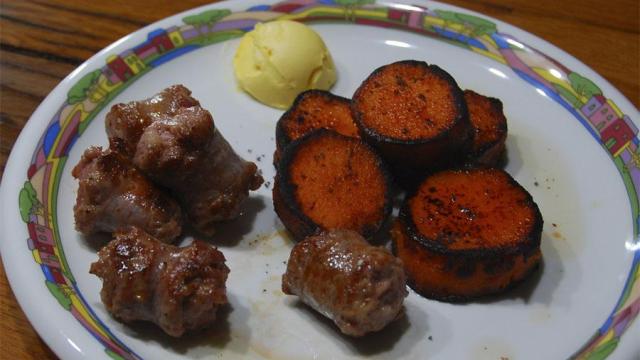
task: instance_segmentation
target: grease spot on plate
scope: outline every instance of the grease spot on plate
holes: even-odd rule
[[[516,358],[513,351],[512,347],[507,344],[502,340],[494,338],[489,338],[491,339],[486,339],[476,346],[472,348],[470,359],[479,360],[508,360]]]
[[[550,320],[551,318],[551,312],[549,307],[547,306],[533,306],[530,312],[529,320],[534,324],[543,324]]]

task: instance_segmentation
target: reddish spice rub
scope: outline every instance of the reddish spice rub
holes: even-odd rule
[[[346,137],[328,130],[317,130],[291,144],[284,152],[275,181],[273,192],[274,208],[286,228],[291,232],[295,239],[300,240],[314,233],[319,229],[351,229],[368,238],[377,232],[390,212],[390,198],[388,177],[380,159],[367,145],[357,139]]]
[[[378,331],[397,318],[402,308],[403,300],[407,296],[405,275],[400,261],[383,248],[370,245],[362,236],[355,232],[347,230],[333,230],[309,237],[295,246],[292,250],[282,282],[283,293],[299,296],[302,301],[333,321],[343,333],[352,336],[362,336],[370,332]]]
[[[352,102],[352,111],[363,138],[379,150],[381,154],[396,171],[408,170],[420,173],[432,170],[458,162],[469,147],[472,135],[465,101],[462,92],[452,77],[436,65],[429,65],[424,62],[409,60],[383,66],[374,71],[360,86],[354,94]]]
[[[298,95],[290,109],[283,114],[276,125],[276,150],[274,156],[274,164],[277,164],[282,151],[293,141],[305,135],[314,130],[321,129],[327,129],[335,131],[345,136],[359,138],[358,129],[352,116],[350,106],[350,100],[333,94],[327,91],[314,89],[303,92]]]
[[[464,95],[467,105],[469,113],[469,117],[474,130],[474,134],[472,146],[468,156],[470,162],[474,164],[494,167],[498,165],[505,152],[505,143],[507,136],[507,121],[504,115],[502,102],[497,99],[481,95],[470,90],[465,90]]]
[[[427,297],[444,300],[464,300],[501,291],[522,280],[537,267],[541,259],[540,243],[543,221],[539,210],[529,193],[504,171],[497,169],[445,170],[427,178],[405,202],[391,232],[396,255],[403,260],[410,284],[417,292]]]
[[[103,280],[101,298],[108,311],[115,317],[124,322],[140,320],[153,322],[169,335],[176,337],[182,336],[186,331],[199,329],[209,326],[215,321],[218,307],[228,303],[225,284],[229,270],[225,264],[224,255],[214,247],[204,242],[196,240],[189,246],[180,248],[161,243],[137,227],[129,229],[115,232],[113,240],[98,252],[99,259],[91,265],[90,272]]]

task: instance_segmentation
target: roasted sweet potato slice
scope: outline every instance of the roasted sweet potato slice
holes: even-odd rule
[[[360,140],[344,136],[332,131],[321,129],[310,133],[292,143],[285,150],[279,164],[273,191],[274,208],[284,225],[293,235],[295,239],[300,240],[320,229],[347,229],[356,231],[365,237],[370,237],[378,231],[390,212],[391,204],[388,173],[380,158],[370,147]]]
[[[429,172],[459,162],[467,151],[471,141],[472,129],[469,121],[467,108],[462,91],[450,75],[437,66],[418,61],[406,60],[383,66],[374,71],[357,89],[352,100],[352,111],[363,138],[378,149],[394,170],[409,169],[413,172]]]
[[[404,262],[411,288],[426,297],[450,301],[457,301],[500,292],[521,281],[536,268],[541,259],[540,242],[543,222],[539,209],[528,192],[502,169],[482,169],[450,170],[436,173],[421,183],[414,194],[406,199],[391,232],[396,255]]]
[[[274,156],[274,164],[278,163],[281,152],[293,141],[305,135],[314,130],[322,128],[332,130],[346,136],[359,138],[358,129],[352,116],[350,106],[350,100],[333,94],[328,91],[313,89],[300,93],[297,97],[289,110],[284,113],[279,120],[276,126],[276,150]]]
[[[474,132],[473,142],[468,157],[468,162],[473,164],[493,167],[498,166],[503,157],[505,150],[505,143],[507,136],[507,121],[504,115],[502,102],[498,99],[484,96],[477,93],[471,90],[465,90],[464,95],[469,113],[469,116]]]

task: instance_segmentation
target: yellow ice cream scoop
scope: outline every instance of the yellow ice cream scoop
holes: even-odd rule
[[[236,78],[241,88],[259,101],[270,106],[283,109],[288,108],[299,93],[312,88],[327,90],[336,82],[336,70],[331,56],[321,37],[313,30],[305,25],[294,21],[283,20],[257,24],[253,30],[245,34],[241,40],[235,55],[233,62]]]

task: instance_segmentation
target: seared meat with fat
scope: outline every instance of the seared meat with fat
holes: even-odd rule
[[[361,336],[367,333],[380,330],[397,317],[401,310],[404,299],[407,295],[405,275],[401,261],[393,256],[385,248],[372,246],[359,234],[350,230],[332,230],[315,236],[311,236],[296,245],[292,250],[282,282],[283,293],[299,296],[302,301],[324,315],[333,320],[343,333],[352,336]]]
[[[138,320],[151,321],[171,336],[179,337],[186,331],[207,327],[215,321],[217,309],[227,301],[225,284],[229,271],[225,263],[224,255],[214,247],[196,239],[190,246],[181,248],[161,243],[137,227],[115,232],[113,241],[98,252],[99,260],[91,265],[90,272],[103,280],[101,298],[107,309],[113,316],[125,322]]]
[[[112,232],[120,228],[131,226],[137,226],[164,242],[172,242],[181,232],[182,220],[181,211],[178,203],[145,177],[131,163],[128,159],[115,150],[111,149],[104,151],[99,147],[90,147],[84,153],[80,161],[72,171],[72,175],[79,180],[79,187],[74,212],[76,229],[83,234],[90,234],[100,232]]]
[[[114,105],[106,116],[106,131],[110,142],[116,140],[124,145],[125,152],[132,157],[140,137],[146,127],[161,117],[174,116],[178,110],[200,105],[198,101],[191,96],[191,91],[181,85],[174,85],[164,90],[152,97],[148,99],[140,101],[135,101],[125,104],[121,103]]]
[[[134,150],[131,154],[134,164],[156,182],[170,188],[180,201],[190,221],[197,230],[207,235],[214,234],[215,223],[236,218],[241,213],[241,205],[248,196],[248,191],[257,189],[263,182],[255,164],[244,160],[236,154],[229,144],[215,127],[211,114],[189,96],[190,92],[182,86],[174,86],[165,90],[155,97],[138,103],[143,104],[153,103],[155,107],[150,107],[151,114],[143,114],[142,110],[145,106],[134,103],[112,109],[112,113],[107,116],[107,127],[112,141],[118,141],[117,134],[131,133],[133,137],[123,140]],[[116,119],[123,108],[137,109],[138,115]],[[125,129],[137,129],[137,122],[145,124],[138,137],[137,130],[129,131]],[[161,101],[171,102],[172,106],[160,106]],[[182,95],[169,96],[172,92],[177,92]],[[156,111],[169,109],[164,113]]]
[[[263,182],[254,163],[245,161],[237,155],[221,134],[213,127],[213,120],[209,112],[199,107],[181,109],[174,117],[160,120],[149,126],[144,132],[138,144],[133,161],[143,171],[156,181],[172,189],[181,202],[193,226],[204,234],[213,234],[216,222],[234,219],[240,214],[242,204],[248,195],[248,191],[257,189]]]

